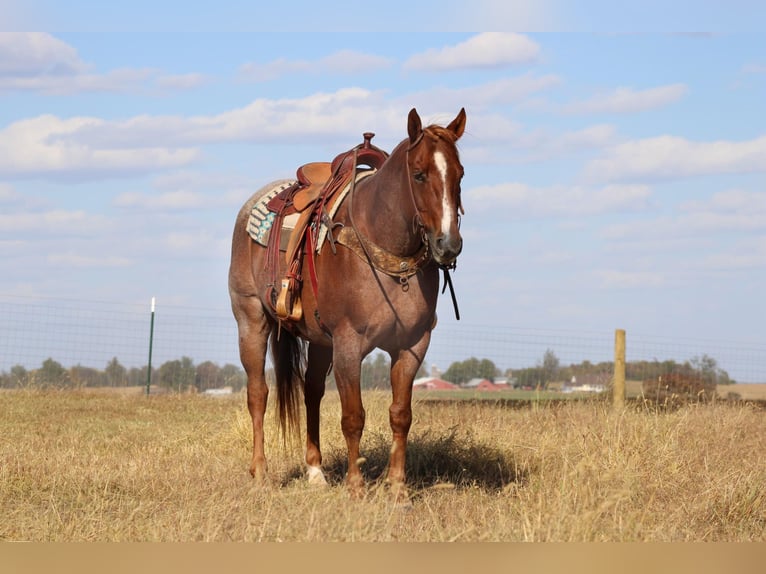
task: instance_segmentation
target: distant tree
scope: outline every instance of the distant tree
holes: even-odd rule
[[[14,365],[10,371],[9,380],[11,387],[20,387],[28,385],[30,381],[30,374],[24,366],[20,365]]]
[[[105,383],[105,376],[103,372],[93,368],[83,366],[78,364],[69,369],[69,375],[72,382],[75,386],[82,387],[94,387],[103,386]]]
[[[487,359],[478,360],[475,356],[464,361],[452,363],[443,375],[444,379],[457,384],[461,384],[469,381],[475,378],[484,378],[492,381],[497,376],[499,371],[491,360]]]
[[[381,352],[377,352],[374,357],[370,356],[366,357],[361,366],[361,387],[364,389],[382,389],[390,386],[390,360]]]
[[[516,386],[522,388],[530,388],[534,389],[543,386],[544,382],[543,370],[539,367],[531,367],[533,368],[518,369],[514,371],[514,377],[516,380]]]
[[[127,369],[118,361],[117,357],[113,357],[108,363],[104,372],[107,385],[113,387],[121,387],[127,385]]]
[[[727,372],[719,368],[716,360],[704,353],[701,357],[694,357],[691,361],[692,366],[704,381],[714,384],[732,384],[733,382],[730,378]]]
[[[560,362],[553,350],[547,349],[544,354],[542,361],[541,368],[542,385],[545,386],[549,383],[555,381],[559,373]]]
[[[192,359],[185,356],[178,360],[168,361],[161,365],[158,371],[158,384],[164,387],[177,392],[184,392],[195,386],[196,380],[196,371]]]
[[[40,368],[35,373],[35,383],[42,386],[65,387],[71,384],[68,372],[60,363],[50,358],[44,360]]]
[[[247,380],[245,372],[239,367],[229,363],[220,368],[220,376],[224,387],[225,386],[231,386],[234,391],[238,391],[247,385]]]
[[[196,386],[199,391],[203,391],[214,388],[220,388],[224,386],[220,367],[211,361],[206,361],[196,366]]]
[[[142,367],[132,367],[127,370],[126,378],[128,386],[146,386],[148,369],[147,365]],[[156,369],[153,369],[153,376],[156,376]],[[157,383],[154,379],[152,382]]]

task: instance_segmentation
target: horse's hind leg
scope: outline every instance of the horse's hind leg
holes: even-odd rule
[[[320,447],[320,404],[325,392],[326,379],[332,360],[332,348],[311,344],[308,348],[308,361],[305,379],[304,398],[306,413],[307,434],[306,441],[306,453],[305,458],[307,466],[309,484],[323,485],[327,483],[321,467],[322,459]]]
[[[264,431],[263,424],[268,396],[268,388],[265,377],[265,362],[268,345],[268,338],[273,326],[264,312],[261,302],[255,297],[232,295],[232,307],[238,325],[240,358],[247,375],[247,404],[252,419],[253,445],[252,461],[250,467],[250,473],[260,484],[266,481],[267,466],[264,449]]]

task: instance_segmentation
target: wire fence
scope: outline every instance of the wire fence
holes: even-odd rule
[[[150,326],[150,302],[142,305],[114,302],[94,302],[79,300],[0,295],[0,374],[18,365],[28,369],[37,369],[47,359],[51,358],[67,368],[81,366],[102,369],[114,358],[127,368],[146,366],[148,361]],[[474,325],[462,322],[437,325],[426,361],[426,368],[434,366],[444,372],[452,363],[473,357],[491,360],[502,373],[541,365],[547,351],[553,351],[561,367],[586,362],[610,370],[614,354],[614,332],[586,332],[568,329],[544,329]],[[159,301],[154,328],[152,365],[156,368],[165,362],[187,357],[196,364],[208,361],[221,365],[239,365],[236,325],[230,310],[164,306]],[[714,359],[717,367],[738,383],[766,383],[766,344],[710,340],[680,340],[665,336],[646,335],[627,332],[627,360],[629,364],[675,362],[680,364],[706,357]]]

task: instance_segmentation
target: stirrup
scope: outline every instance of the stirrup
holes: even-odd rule
[[[303,315],[302,305],[299,297],[293,297],[289,286],[291,281],[287,278],[283,278],[281,282],[281,289],[277,299],[276,308],[277,317],[281,320],[299,321]]]

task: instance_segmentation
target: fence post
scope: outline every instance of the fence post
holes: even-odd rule
[[[154,329],[155,307],[155,297],[152,297],[151,302],[151,308],[150,331],[149,343],[148,366],[147,372],[146,393],[147,397],[150,393],[152,366],[153,335]]]
[[[615,409],[623,409],[625,405],[626,392],[625,375],[626,341],[626,334],[624,329],[615,329],[614,361],[613,396],[613,405]]]

